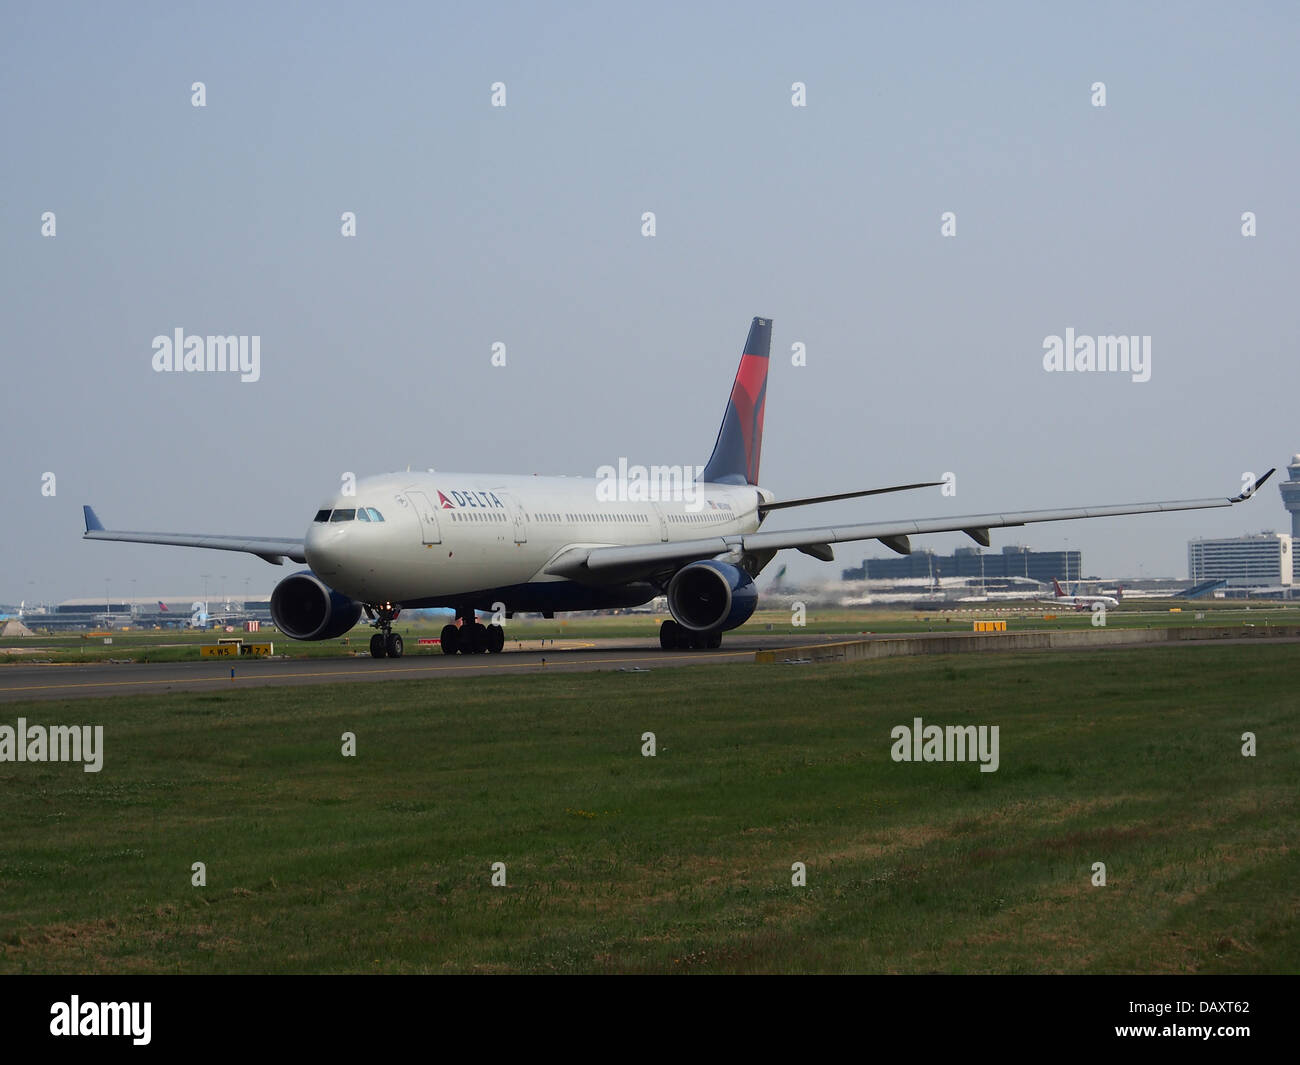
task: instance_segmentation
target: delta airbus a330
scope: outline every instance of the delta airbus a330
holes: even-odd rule
[[[933,486],[928,482],[782,501],[758,484],[772,321],[754,318],[713,451],[698,482],[675,498],[638,498],[630,491],[613,500],[599,479],[429,472],[392,473],[361,480],[352,495],[341,495],[320,507],[303,539],[108,531],[87,505],[85,539],[151,543],[247,552],[279,565],[287,558],[311,567],[282,579],[271,596],[271,615],[282,633],[299,641],[337,638],[365,617],[376,630],[369,645],[375,658],[402,656],[402,637],[391,628],[401,609],[452,607],[461,623],[443,628],[440,647],[445,654],[500,652],[506,642],[500,624],[480,624],[476,614],[597,610],[638,606],[664,594],[673,619],[663,621],[658,634],[663,649],[719,647],[723,632],[743,625],[759,602],[754,579],[780,549],[794,549],[829,562],[836,542],[876,539],[898,553],[909,553],[911,535],[959,530],[989,547],[989,529],[1043,522],[1230,506],[1252,495],[1060,510],[999,513],[760,532],[764,519],[774,511],[828,501]]]

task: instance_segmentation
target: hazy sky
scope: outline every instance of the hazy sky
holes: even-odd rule
[[[265,592],[288,571],[233,554],[81,541],[81,503],[92,502],[109,527],[299,536],[342,477],[406,468],[592,475],[600,464],[706,462],[751,316],[775,319],[761,479],[785,498],[957,474],[955,498],[931,490],[775,516],[771,527],[1233,494],[1245,472],[1283,465],[1300,446],[1296,358],[1300,11],[1293,4],[879,5],[9,4],[0,20],[0,212],[6,459],[0,600],[87,595],[180,594],[219,584]],[[1081,549],[1089,573],[1186,576],[1186,539],[1290,527],[1273,484],[1248,507],[994,532],[994,542]],[[261,337],[260,377],[154,372],[152,339],[175,331]],[[1046,372],[1044,338],[1074,333],[1151,336],[1151,375]],[[787,552],[795,575],[830,577],[881,547],[843,544],[830,565]],[[944,552],[968,540],[949,534],[917,540]],[[356,237],[340,235],[344,211],[356,212]],[[944,211],[956,212],[956,236],[940,235]],[[792,107],[792,83],[806,83],[806,107]],[[492,343],[506,344],[506,366],[491,366]],[[1258,236],[1241,235],[1245,211],[1255,212]],[[506,107],[492,107],[492,83],[505,83]],[[656,236],[641,236],[645,211],[656,213]],[[191,106],[195,81],[205,83],[206,107]],[[791,365],[793,344],[806,345],[807,366]]]

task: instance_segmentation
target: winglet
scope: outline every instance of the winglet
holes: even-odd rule
[[[1252,486],[1235,497],[1231,497],[1230,502],[1235,503],[1244,501],[1252,497],[1258,490],[1272,475],[1276,471],[1276,467],[1270,469],[1264,474],[1255,480]]]
[[[83,505],[83,509],[85,522],[85,532],[101,531],[105,528],[90,505]]]

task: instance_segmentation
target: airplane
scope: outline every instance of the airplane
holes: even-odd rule
[[[251,616],[244,610],[235,611],[231,609],[229,603],[225,603],[226,613],[214,615],[209,613],[208,602],[196,600],[191,603],[189,618],[184,622],[186,628],[205,630],[213,626],[223,626],[229,622],[246,620]],[[174,613],[159,600],[160,612]],[[177,614],[178,619],[185,616]]]
[[[208,605],[205,601],[197,600],[192,602],[189,615],[172,611],[165,602],[157,600],[157,614],[171,614],[181,623],[189,627],[202,629],[212,625],[224,624],[229,621],[244,620],[250,616],[246,610],[232,610],[229,601],[225,603],[226,613],[215,615],[210,614]]]
[[[269,603],[274,624],[291,639],[314,641],[337,638],[367,617],[372,657],[402,657],[403,638],[391,628],[403,609],[451,607],[460,623],[441,629],[442,653],[499,653],[506,640],[500,624],[480,624],[475,611],[511,618],[517,611],[553,613],[633,607],[665,595],[671,617],[658,628],[662,649],[719,648],[723,633],[745,624],[759,603],[755,579],[779,550],[794,549],[826,562],[834,559],[834,543],[875,539],[896,552],[910,554],[913,535],[959,530],[987,548],[990,529],[1043,522],[1230,506],[1248,499],[1274,470],[1237,496],[1066,509],[996,513],[764,531],[760,527],[773,512],[831,501],[936,486],[930,481],[780,501],[759,479],[772,321],[753,318],[713,450],[701,476],[671,484],[667,494],[619,480],[611,500],[610,479],[407,471],[364,478],[349,492],[324,501],[301,538],[107,530],[90,506],[84,506],[85,538],[247,552],[276,565],[289,560],[309,566],[280,580]]]
[[[1063,591],[1058,580],[1054,578],[1052,582],[1055,592],[1053,599],[1045,599],[1039,601],[1052,603],[1058,606],[1069,607],[1079,611],[1091,610],[1095,604],[1101,604],[1107,608],[1119,607],[1119,598],[1103,595],[1069,595]]]

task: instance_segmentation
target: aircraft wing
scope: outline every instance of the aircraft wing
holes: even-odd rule
[[[273,564],[282,565],[286,558],[299,563],[306,563],[304,543],[303,539],[294,539],[259,537],[245,537],[181,533],[163,533],[107,530],[90,506],[83,506],[86,526],[83,539],[119,541],[203,548],[251,553]]]
[[[911,553],[910,535],[957,531],[965,532],[980,545],[989,546],[989,529],[1038,523],[1159,512],[1227,507],[1250,498],[1272,473],[1271,469],[1250,490],[1237,496],[1066,509],[995,513],[961,516],[747,533],[647,545],[572,548],[558,555],[547,568],[546,573],[592,584],[613,583],[674,569],[689,562],[710,558],[768,553],[793,547],[829,562],[833,558],[831,543],[876,539],[895,552]]]

